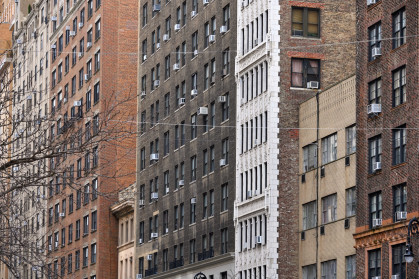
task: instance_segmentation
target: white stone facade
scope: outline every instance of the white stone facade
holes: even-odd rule
[[[236,278],[277,278],[278,246],[277,234],[278,226],[278,167],[279,149],[278,130],[279,94],[279,4],[275,4],[269,1],[252,1],[246,0],[238,2],[238,33],[236,67],[237,93],[237,124],[236,150],[237,158],[235,216],[236,243],[235,264]]]

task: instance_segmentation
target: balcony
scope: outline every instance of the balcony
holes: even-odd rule
[[[201,261],[214,257],[214,251],[215,250],[211,249],[210,250],[202,252],[203,253],[198,253],[198,261]]]
[[[150,268],[146,270],[145,271],[145,277],[150,276],[156,274],[157,274],[157,267],[153,267],[151,268]]]
[[[169,263],[169,268],[172,269],[180,267],[184,265],[184,261],[182,257],[181,259],[177,260],[174,261]]]

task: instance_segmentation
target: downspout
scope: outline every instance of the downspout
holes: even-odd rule
[[[319,156],[320,158],[319,150],[320,152],[319,143],[319,121],[320,123],[319,114],[319,94],[321,93],[321,89],[316,92],[316,123],[316,142],[317,156],[316,161],[317,159],[316,178],[316,276],[318,272],[317,269],[318,265],[319,243],[319,227],[320,229],[319,222],[319,190],[319,181],[320,177],[319,172],[320,167]]]

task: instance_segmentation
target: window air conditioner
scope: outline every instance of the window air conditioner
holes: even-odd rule
[[[147,260],[152,260],[153,257],[152,254],[148,254],[150,255],[147,255]]]
[[[199,52],[198,52],[197,48],[196,51],[195,49],[193,53],[195,57],[196,56],[197,56]]]
[[[203,4],[204,6],[209,4],[209,0],[203,0]]]
[[[255,240],[256,244],[262,244],[263,242],[263,236],[256,236],[256,242]]]
[[[163,37],[163,41],[165,41],[165,42],[169,40],[170,39],[169,34],[164,34]]]
[[[156,49],[159,49],[160,47],[160,43],[156,43]]]
[[[168,228],[165,228],[165,232],[166,234],[170,231],[169,230]]]
[[[208,108],[206,107],[199,107],[197,113],[199,115],[208,115]]]
[[[92,47],[92,43],[91,42],[87,42],[87,48],[88,48]]]
[[[198,93],[197,89],[192,89],[191,91],[191,95],[194,96],[198,95]]]
[[[373,170],[374,172],[378,170],[381,170],[381,162],[375,162],[373,165]]]
[[[382,225],[382,219],[373,219],[373,227],[377,227]]]
[[[151,199],[158,199],[158,192],[152,192],[151,195]]]
[[[178,185],[180,186],[184,186],[184,180],[179,180]]]
[[[157,238],[158,237],[158,233],[151,233],[151,238]]]
[[[22,44],[23,42],[23,40],[21,39],[17,39],[16,42],[18,44]]]
[[[141,198],[138,202],[139,206],[144,206],[144,200],[142,199]]]
[[[146,91],[141,91],[141,96],[142,98],[146,97]]]
[[[407,218],[407,212],[405,211],[400,211],[396,212],[396,219],[399,220],[406,220]]]
[[[373,279],[381,279],[381,276],[375,276],[373,277],[371,278]]]
[[[399,275],[392,275],[391,279],[400,279]]]
[[[72,104],[76,107],[80,107],[81,105],[81,101],[80,100],[78,101],[74,101],[74,104]]]
[[[65,217],[65,213],[61,213],[60,212],[59,217]]]
[[[372,57],[374,57],[374,58],[378,56],[381,56],[382,52],[381,54],[381,48],[379,47],[374,47],[372,50]]]
[[[209,42],[211,43],[215,42],[216,38],[216,36],[214,35],[210,35],[209,38]]]
[[[79,29],[81,29],[82,28],[84,24],[81,22],[78,24]]]
[[[227,68],[223,68],[222,73],[222,77],[225,77],[228,73],[228,69]]]
[[[220,27],[220,33],[223,34],[227,32],[227,26],[224,25]]]
[[[71,30],[71,27],[70,26],[66,26],[66,30]]]
[[[179,98],[178,104],[181,106],[185,104],[186,100],[185,98]]]
[[[159,80],[155,80],[154,82],[154,86],[157,87],[160,85],[160,81]]]
[[[381,104],[372,104],[368,105],[368,114],[374,114],[381,113]]]
[[[157,153],[153,153],[151,154],[150,155],[150,160],[152,161],[159,160],[159,154]]]
[[[252,192],[250,189],[248,192],[247,190],[247,198],[251,198],[253,193]]]
[[[179,31],[181,29],[181,25],[179,24],[175,24],[174,26],[174,30],[177,31]]]
[[[143,279],[143,275],[141,274],[136,274],[136,279]]]
[[[88,74],[86,74],[84,75],[85,81],[89,80],[89,78],[90,78]]]
[[[195,11],[191,11],[191,18],[195,17],[197,14],[197,12]]]
[[[52,44],[51,47],[51,49],[56,49],[56,45],[54,44]]]
[[[192,197],[194,198],[191,198],[190,202],[192,203],[190,204],[196,204],[196,197]]]
[[[70,32],[69,36],[72,37],[73,37],[77,34],[76,33],[75,31],[70,31]]]
[[[51,21],[57,21],[57,17],[55,16],[51,16]]]
[[[220,159],[219,163],[220,167],[227,165],[226,164],[226,160],[224,159]]]
[[[376,0],[367,0],[367,4],[368,6],[376,3]]]
[[[143,239],[141,238],[139,238],[138,243],[141,244],[143,243]]]
[[[307,83],[307,88],[310,89],[318,89],[319,87],[319,82],[315,81],[311,81]]]
[[[177,71],[178,69],[179,71],[180,67],[178,63],[175,63],[173,66],[173,70]]]
[[[83,54],[81,51],[78,55],[79,59],[80,58],[84,55]]]
[[[159,12],[161,8],[161,5],[157,4],[155,5],[153,5],[153,12]]]
[[[218,102],[221,103],[225,103],[227,99],[226,96],[219,96],[218,98]]]
[[[48,250],[51,251],[52,249],[52,245],[48,245]]]
[[[147,60],[147,55],[143,55],[143,59],[144,61]]]
[[[14,173],[15,172],[19,170],[19,167],[18,166],[14,166],[13,169]]]

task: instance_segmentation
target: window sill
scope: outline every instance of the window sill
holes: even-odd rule
[[[294,87],[292,86],[288,89],[292,90],[305,91],[310,92],[314,92],[318,90],[320,90],[320,88],[318,89],[311,89],[300,87]]]
[[[404,166],[407,165],[407,162],[403,162],[396,165],[392,165],[391,167],[391,170],[393,170]]]
[[[389,52],[392,53],[397,52],[401,49],[406,48],[404,47],[408,44],[407,43],[406,41],[405,43],[401,45],[396,48],[391,48],[393,49]],[[406,37],[405,38],[406,40]]]
[[[298,40],[303,39],[310,40],[321,41],[321,37],[316,37],[300,36],[295,36],[291,35],[291,39],[296,39]]]

